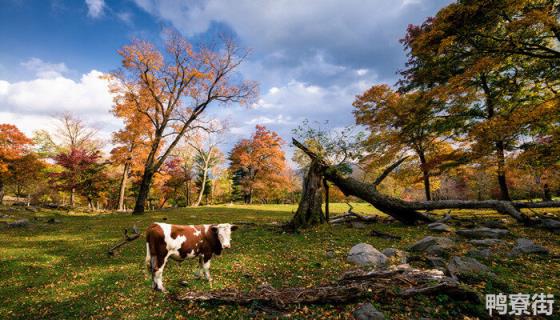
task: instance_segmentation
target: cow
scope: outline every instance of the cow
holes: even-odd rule
[[[146,235],[146,246],[147,250],[146,259],[146,265],[152,277],[152,288],[157,291],[167,292],[163,285],[163,272],[166,264],[169,258],[173,259],[180,262],[188,258],[192,258],[199,257],[199,269],[196,274],[198,278],[203,276],[207,279],[212,287],[212,279],[210,273],[210,262],[213,255],[220,255],[223,249],[231,247],[231,232],[236,230],[238,227],[229,223],[206,225],[179,225],[163,223],[153,223],[147,228]]]

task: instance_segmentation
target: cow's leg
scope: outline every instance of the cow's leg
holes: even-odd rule
[[[196,272],[195,270],[195,278],[198,279],[202,278],[203,274],[203,256],[199,256],[199,266],[197,270]]]
[[[166,290],[163,285],[163,273],[165,265],[168,259],[168,254],[166,253],[165,255],[161,254],[158,254],[157,258],[156,267],[153,273],[153,286],[155,290],[159,291],[166,292]]]
[[[210,258],[207,259],[205,256],[203,266],[204,274],[206,278],[209,282],[210,284],[211,289],[212,287],[212,278],[210,274]]]

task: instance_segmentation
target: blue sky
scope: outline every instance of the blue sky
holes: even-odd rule
[[[405,54],[398,40],[402,38],[408,24],[419,24],[451,1],[444,0],[235,0],[124,0],[120,1],[98,0],[1,0],[0,22],[0,122],[13,122],[29,135],[33,130],[53,128],[52,116],[67,111],[74,112],[97,128],[103,138],[109,139],[111,132],[121,124],[110,115],[111,98],[99,76],[120,67],[120,60],[116,50],[136,37],[160,43],[163,29],[171,27],[193,40],[211,38],[220,31],[234,35],[242,46],[250,48],[254,52],[240,70],[242,77],[260,82],[259,102],[251,108],[232,106],[225,108],[213,105],[210,116],[228,120],[229,129],[225,141],[224,152],[238,139],[249,136],[256,124],[263,124],[279,133],[288,142],[291,136],[291,130],[305,119],[329,121],[332,128],[353,124],[351,104],[355,96],[376,83],[394,84],[397,79],[396,72],[404,66]]]

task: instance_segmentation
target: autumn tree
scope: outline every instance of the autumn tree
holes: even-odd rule
[[[256,191],[266,192],[283,186],[286,182],[286,176],[282,174],[286,167],[286,162],[284,153],[282,149],[283,141],[277,133],[272,131],[261,125],[257,125],[256,130],[250,139],[244,139],[235,144],[229,155],[230,165],[229,169],[234,177],[234,187],[238,189],[243,196],[244,202],[249,204],[253,202],[253,197]]]
[[[80,193],[86,197],[90,206],[92,206],[92,201],[100,192],[103,179],[102,172],[104,164],[100,163],[100,156],[99,152],[73,148],[66,152],[62,152],[54,157],[55,162],[63,168],[62,172],[55,174],[55,178],[60,183],[60,187],[70,193],[70,206],[75,206],[75,193]]]
[[[450,132],[445,125],[446,118],[441,104],[421,92],[401,93],[395,92],[387,85],[376,85],[357,97],[353,104],[355,108],[354,113],[356,124],[366,126],[370,134],[365,142],[368,155],[363,161],[378,163],[381,157],[393,161],[402,156],[409,150],[416,155],[423,180],[426,200],[431,200],[430,183],[430,176],[435,168],[442,163],[453,159],[453,150],[446,146],[445,139]]]
[[[122,173],[120,181],[118,203],[118,211],[124,211],[124,202],[129,176],[132,171],[141,172],[149,151],[150,143],[153,133],[151,125],[148,118],[144,114],[136,112],[136,107],[130,96],[121,96],[115,98],[115,105],[112,111],[115,116],[124,119],[125,127],[113,133],[113,142],[116,146],[111,151],[111,159],[113,163],[122,166]]]
[[[487,50],[495,40],[494,35],[500,36],[504,30],[503,19],[494,15],[494,20],[488,20],[482,29],[468,31],[463,28],[457,30],[453,27],[465,19],[475,19],[474,11],[480,13],[493,10],[486,2],[476,1],[467,3],[462,1],[442,9],[434,18],[430,18],[420,26],[410,26],[403,41],[409,52],[409,60],[401,83],[405,89],[419,88],[430,91],[447,105],[446,109],[451,117],[463,128],[467,139],[472,142],[471,157],[475,159],[491,155],[495,158],[496,169],[501,199],[510,201],[506,172],[506,159],[508,151],[515,150],[519,145],[519,137],[530,134],[533,126],[541,121],[558,106],[554,101],[557,83],[535,76],[539,71],[541,62],[518,55],[495,55]]]
[[[34,152],[29,152],[10,162],[8,166],[8,172],[6,172],[5,180],[5,184],[14,186],[16,196],[19,197],[27,195],[28,199],[31,197],[31,191],[35,189],[34,187],[44,176],[42,171],[47,166],[44,162],[40,160]]]
[[[0,205],[2,202],[5,194],[4,187],[6,177],[8,174],[10,164],[20,159],[28,153],[29,148],[32,144],[32,140],[25,136],[15,125],[9,124],[0,124]]]
[[[123,59],[123,69],[112,74],[116,84],[113,87],[114,92],[134,102],[136,108],[135,112],[143,114],[149,120],[153,136],[150,142],[150,149],[146,158],[143,176],[140,184],[134,213],[143,213],[153,177],[163,164],[186,133],[196,127],[198,119],[212,103],[246,103],[252,99],[256,93],[255,83],[240,81],[235,72],[247,55],[247,51],[242,50],[229,40],[223,41],[223,46],[219,48],[203,47],[195,48],[183,37],[176,32],[168,32],[165,44],[165,49],[161,50],[147,41],[136,40],[122,48],[119,52]]]

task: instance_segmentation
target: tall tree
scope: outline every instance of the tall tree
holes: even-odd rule
[[[256,130],[250,139],[244,139],[238,142],[233,148],[229,155],[230,165],[230,171],[236,178],[237,187],[241,189],[245,203],[252,204],[255,190],[260,190],[264,191],[281,187],[286,184],[287,177],[283,174],[286,167],[286,162],[284,153],[282,149],[283,141],[276,132],[268,130],[263,125],[257,125]]]
[[[535,122],[558,105],[545,102],[554,99],[557,84],[535,75],[542,74],[541,62],[518,55],[497,55],[486,50],[495,43],[494,35],[501,36],[504,31],[504,21],[491,6],[482,1],[466,2],[460,1],[441,10],[434,18],[430,18],[420,26],[410,26],[403,41],[409,52],[409,60],[403,74],[404,78],[401,83],[406,89],[417,88],[430,89],[442,101],[448,104],[447,109],[451,116],[461,120],[464,130],[473,143],[472,154],[475,158],[492,154],[495,159],[497,176],[502,200],[510,200],[506,174],[506,157],[508,151],[518,147],[518,138],[526,133]],[[474,29],[473,20],[478,17],[487,23]],[[457,25],[459,20],[470,25],[471,31]],[[487,18],[483,13],[493,11]]]
[[[123,59],[123,69],[112,74],[117,81],[113,88],[116,93],[125,96],[135,103],[136,111],[149,119],[153,130],[149,153],[145,162],[143,177],[141,181],[134,211],[137,214],[143,213],[153,177],[163,164],[184,135],[198,125],[197,120],[210,104],[217,102],[224,103],[246,103],[252,99],[256,93],[256,84],[249,82],[242,82],[234,74],[247,55],[247,51],[241,50],[231,41],[225,40],[222,48],[214,49],[206,47],[196,49],[183,37],[175,32],[169,32],[165,44],[165,50],[160,50],[147,41],[135,40],[129,45],[123,47],[119,52]]]
[[[449,131],[444,124],[445,119],[441,105],[422,92],[402,93],[395,92],[387,85],[376,85],[357,97],[353,104],[355,108],[354,113],[357,124],[366,126],[370,133],[366,141],[369,155],[364,161],[372,162],[373,157],[377,163],[380,155],[393,161],[408,150],[413,151],[417,157],[423,181],[426,200],[431,200],[430,181],[431,171],[442,162],[453,158],[453,154],[449,152],[443,152],[442,146]]]
[[[153,131],[148,118],[142,114],[136,112],[136,107],[133,101],[129,100],[130,97],[115,97],[115,105],[113,109],[113,114],[125,120],[125,127],[113,133],[113,143],[117,146],[111,150],[111,159],[114,164],[121,165],[123,169],[120,181],[118,204],[118,211],[124,211],[124,200],[129,176],[132,170],[141,171],[148,154],[150,145],[149,141],[153,135]]]
[[[32,144],[32,140],[25,136],[15,125],[9,124],[0,124],[0,205],[2,202],[5,194],[4,187],[6,177],[8,172],[9,166],[11,162],[21,158],[23,156],[28,152],[29,148]]]

